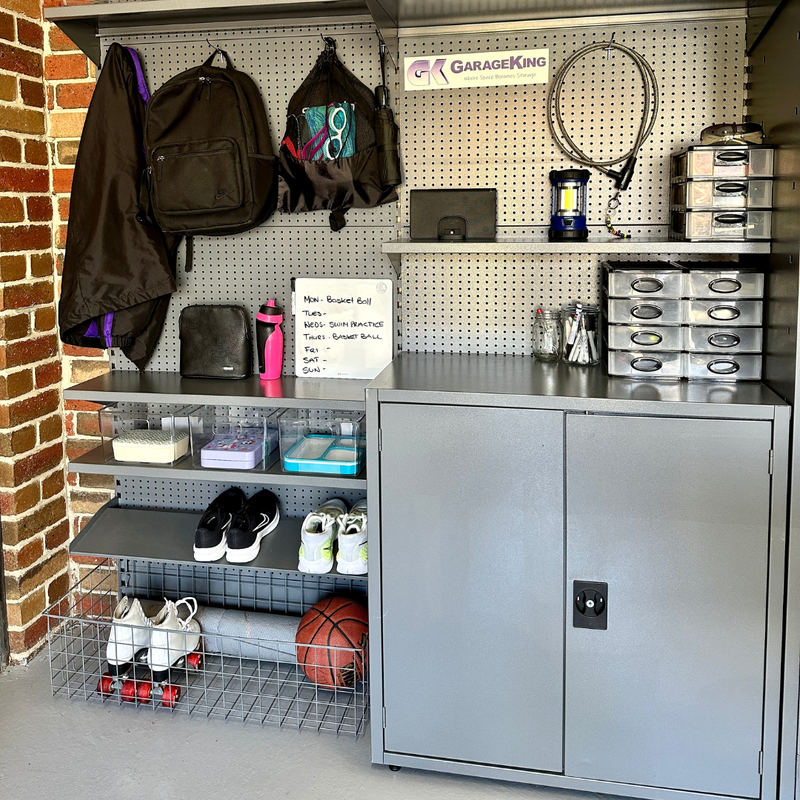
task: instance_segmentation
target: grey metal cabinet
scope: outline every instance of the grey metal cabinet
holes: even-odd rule
[[[566,426],[567,583],[580,580],[607,582],[607,631],[573,627],[571,607],[567,624],[565,744],[565,775],[576,777],[748,797],[759,797],[765,662],[771,478],[769,468],[772,437],[771,422],[760,421],[568,415]]]
[[[555,772],[562,771],[564,618],[563,469],[564,414],[554,411],[387,404],[381,406],[382,453],[381,457],[382,637],[386,749],[398,753]]]

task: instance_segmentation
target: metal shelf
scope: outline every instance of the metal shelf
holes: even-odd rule
[[[70,554],[95,557],[126,558],[146,561],[167,562],[192,566],[200,564],[193,557],[194,534],[203,513],[123,508],[106,504],[91,520],[70,545]],[[213,566],[237,570],[266,570],[305,575],[297,570],[301,522],[301,518],[285,518],[262,542],[259,554],[252,562],[245,564],[229,564],[226,559],[213,562]],[[326,576],[366,582],[367,576],[341,575],[334,569]]]
[[[581,242],[553,242],[548,240],[546,234],[522,237],[499,237],[493,241],[426,241],[403,238],[382,243],[382,252],[388,255],[396,271],[400,273],[402,255],[449,254],[561,254],[576,255],[599,254],[674,254],[679,255],[770,254],[770,241],[732,241],[704,242],[672,241],[663,236],[653,237],[638,236],[631,239],[622,239],[604,236],[591,236],[589,240]]]
[[[300,473],[283,473],[279,459],[266,470],[237,470],[211,469],[194,465],[189,457],[173,465],[144,464],[105,460],[102,447],[98,447],[85,454],[69,461],[68,468],[70,472],[144,478],[197,480],[213,482],[218,481],[270,486],[284,485],[318,487],[322,488],[367,490],[366,473],[363,469],[359,477],[348,477],[317,475],[308,475]]]
[[[65,399],[107,403],[116,401],[174,403],[210,405],[234,405],[264,408],[287,408],[292,407],[343,410],[363,410],[365,406],[365,390],[369,380],[325,379],[314,379],[285,376],[278,381],[263,381],[257,376],[242,380],[223,380],[182,378],[179,373],[116,370],[64,390]]]

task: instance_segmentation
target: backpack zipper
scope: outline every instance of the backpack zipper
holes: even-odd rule
[[[206,98],[207,102],[211,100],[211,87],[212,79],[208,77],[204,76],[200,76],[198,80],[200,84],[200,87],[197,99],[201,99],[203,90],[205,86],[207,89]]]
[[[165,160],[172,158],[177,158],[200,155],[213,155],[226,154],[232,151],[223,148],[215,150],[178,153],[156,156],[156,161],[158,166],[157,175],[157,180],[161,182],[163,175],[163,164]]]

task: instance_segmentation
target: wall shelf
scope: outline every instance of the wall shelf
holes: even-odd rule
[[[75,555],[97,557],[126,558],[148,561],[168,562],[192,566],[200,564],[239,570],[270,570],[305,575],[297,570],[301,518],[283,518],[277,528],[263,540],[259,554],[252,562],[245,564],[230,564],[224,558],[214,562],[196,562],[192,553],[195,531],[202,513],[124,508],[108,505],[97,513],[70,545],[70,554]],[[326,575],[366,583],[367,576],[341,575],[334,569]]]
[[[133,477],[218,482],[227,482],[234,485],[241,483],[269,486],[301,486],[338,489],[366,490],[366,473],[363,469],[359,477],[349,477],[285,473],[281,470],[280,459],[266,470],[235,470],[213,469],[193,465],[192,459],[188,457],[174,465],[144,464],[105,460],[102,447],[98,447],[70,461],[68,466],[69,472],[109,475],[121,477]]]
[[[516,237],[499,237],[493,241],[472,241],[466,242],[413,240],[404,238],[382,243],[382,252],[388,255],[399,276],[402,255],[449,254],[554,254],[582,255],[591,254],[639,254],[716,255],[759,254],[768,255],[770,251],[770,241],[732,241],[704,242],[672,241],[663,236],[654,237],[636,236],[630,239],[593,235],[585,242],[550,242],[545,234],[536,236]]]
[[[276,381],[262,382],[257,375],[245,380],[183,379],[178,372],[142,372],[131,370],[115,370],[64,390],[64,399],[106,403],[115,401],[173,403],[211,405],[234,405],[265,408],[308,408],[342,410],[363,410],[365,406],[365,390],[369,380],[295,378],[287,375]]]

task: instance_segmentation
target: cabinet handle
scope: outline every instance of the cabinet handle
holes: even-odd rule
[[[721,225],[742,226],[746,224],[747,220],[747,215],[742,213],[722,213],[713,215],[713,225]]]
[[[663,340],[663,336],[655,331],[639,331],[632,334],[630,338],[632,343],[642,346],[654,346],[660,344]]]
[[[631,360],[631,367],[635,370],[647,373],[651,373],[659,371],[663,367],[663,363],[659,359],[652,357],[639,357]]]
[[[723,183],[717,183],[714,188],[714,191],[724,194],[731,195],[739,194],[742,195],[746,194],[747,190],[746,184],[741,182],[727,182]]]
[[[715,154],[716,156],[715,160],[718,162],[730,164],[747,162],[748,158],[748,154],[747,151],[722,151]]]
[[[661,317],[663,314],[663,310],[658,306],[647,304],[633,306],[630,312],[631,316],[640,319],[653,319]]]
[[[733,374],[739,371],[740,365],[736,362],[732,360],[718,359],[708,363],[707,368],[709,371],[715,374]]]
[[[709,344],[715,347],[729,348],[734,347],[740,344],[741,338],[737,335],[731,332],[718,332],[710,335],[707,340]]]
[[[708,287],[711,291],[719,293],[734,293],[742,289],[742,283],[736,279],[730,278],[718,278],[708,282]]]
[[[740,309],[732,306],[714,306],[709,309],[707,313],[710,318],[721,321],[728,321],[737,319],[741,314]]]
[[[664,285],[662,281],[653,277],[649,277],[645,278],[639,278],[632,281],[630,285],[634,291],[645,293],[652,293],[657,292],[663,289]]]

